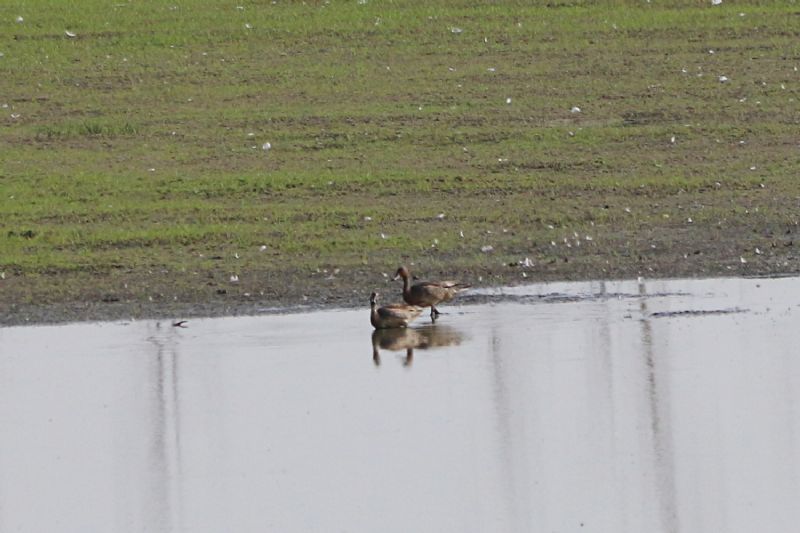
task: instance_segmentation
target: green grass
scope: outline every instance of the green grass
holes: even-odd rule
[[[529,255],[543,278],[630,275],[648,269],[662,275],[797,270],[789,244],[797,221],[798,115],[800,48],[796,28],[800,7],[796,1],[709,4],[706,0],[670,2],[494,2],[385,0],[313,2],[217,1],[145,2],[13,0],[0,5],[0,145],[0,270],[16,280],[11,299],[81,299],[87,275],[99,284],[145,278],[153,272],[194,272],[201,278],[251,272],[262,280],[272,273],[293,273],[292,283],[308,284],[317,271],[333,266],[374,279],[399,261],[414,261],[430,270],[504,273],[507,265]],[[165,275],[159,289],[204,298],[195,278],[185,281]],[[757,247],[767,251],[743,267],[739,259]],[[705,249],[701,259],[686,259],[683,249]]]

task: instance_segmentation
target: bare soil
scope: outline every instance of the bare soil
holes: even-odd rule
[[[306,311],[310,309],[367,307],[370,291],[378,289],[387,301],[400,298],[401,283],[390,279],[394,271],[388,264],[385,268],[334,269],[310,272],[299,270],[266,270],[248,273],[235,283],[211,274],[179,274],[163,273],[138,280],[125,272],[65,274],[58,283],[71,285],[68,298],[54,298],[45,296],[53,277],[43,277],[39,283],[11,276],[2,281],[3,299],[0,303],[0,324],[7,326],[31,324],[142,319],[166,319],[175,321],[195,317],[254,315],[267,313]],[[566,254],[529,267],[517,262],[494,266],[479,265],[456,268],[412,268],[420,279],[459,279],[478,287],[506,286],[537,282],[606,279],[755,276],[774,277],[799,274],[794,242],[795,228],[788,227],[758,254],[742,253],[742,241],[736,232],[683,231],[660,236],[634,235],[619,239],[619,247],[574,254]],[[474,303],[486,299],[467,293],[460,299]],[[41,292],[41,301],[31,301],[31,295]]]

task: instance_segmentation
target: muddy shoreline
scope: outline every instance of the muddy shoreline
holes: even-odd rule
[[[172,285],[168,279],[153,287],[152,293],[161,296],[156,298],[125,298],[100,291],[95,287],[84,291],[84,298],[36,303],[21,301],[19,285],[16,291],[6,291],[0,307],[0,327],[106,321],[120,321],[156,319],[173,321],[222,316],[250,316],[274,313],[306,312],[311,310],[366,307],[370,291],[375,288],[383,294],[386,301],[400,300],[401,285],[380,274],[369,276],[363,271],[354,271],[350,275],[328,276],[324,278],[286,273],[269,273],[271,291],[258,290],[247,285],[211,290],[204,288],[194,290],[178,287],[172,295],[167,291]],[[473,284],[473,288],[493,288],[537,283],[636,279],[640,277],[647,279],[734,277],[784,277],[798,275],[798,269],[787,268],[786,261],[775,259],[760,264],[712,265],[697,268],[660,264],[642,268],[620,269],[605,276],[592,276],[598,270],[573,264],[571,269],[525,269],[515,266],[500,270],[477,269],[457,272],[458,278]],[[458,301],[474,303],[497,301],[502,298],[466,292]]]

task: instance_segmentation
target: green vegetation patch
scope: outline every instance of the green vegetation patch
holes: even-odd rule
[[[27,0],[0,4],[0,271],[3,302],[76,302],[108,297],[140,302],[158,295],[189,301],[238,298],[243,294],[290,303],[319,293],[355,299],[402,260],[431,275],[460,272],[477,283],[560,278],[797,272],[793,243],[797,228],[800,53],[798,2],[620,2],[310,1],[66,2]],[[319,287],[328,276],[335,281],[332,290]]]

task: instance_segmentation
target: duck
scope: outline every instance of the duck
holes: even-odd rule
[[[418,317],[424,311],[421,307],[399,303],[377,307],[378,293],[373,291],[370,296],[370,306],[371,310],[370,319],[372,326],[376,329],[399,328],[407,327],[409,323]]]
[[[400,266],[392,280],[396,280],[399,278],[403,278],[403,291],[402,293],[404,301],[410,305],[431,308],[431,319],[435,321],[436,317],[441,314],[436,307],[437,304],[451,301],[459,293],[471,287],[471,285],[451,280],[435,282],[429,281],[423,281],[411,285],[411,275],[409,269],[404,266]]]

